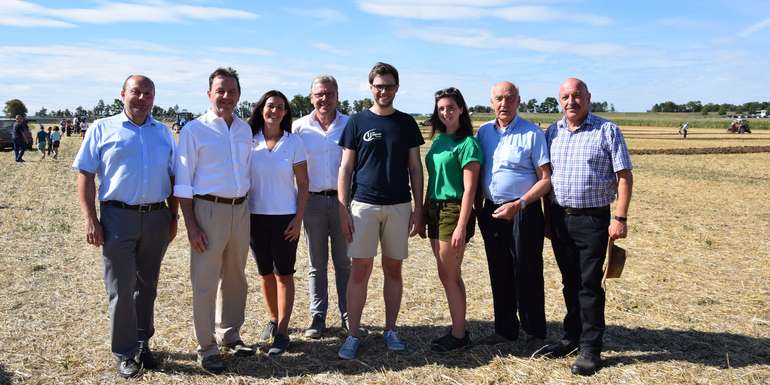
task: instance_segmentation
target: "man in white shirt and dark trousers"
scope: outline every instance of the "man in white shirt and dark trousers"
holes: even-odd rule
[[[331,241],[331,252],[334,268],[339,309],[342,327],[347,328],[347,313],[346,290],[350,273],[351,260],[347,255],[347,243],[342,233],[339,218],[337,195],[337,179],[343,149],[337,144],[348,120],[348,116],[337,111],[338,87],[336,79],[328,75],[321,75],[314,78],[311,84],[310,100],[315,108],[311,113],[295,121],[292,130],[303,139],[307,155],[310,197],[307,204],[304,219],[304,225],[309,257],[308,286],[310,297],[310,311],[312,319],[309,326],[305,331],[305,336],[311,338],[320,338],[325,331],[328,306],[328,287],[327,270],[329,255],[329,241]]]
[[[249,245],[250,216],[246,197],[250,187],[249,160],[252,144],[252,134],[249,125],[233,114],[241,94],[238,74],[232,68],[219,68],[210,75],[208,95],[212,106],[205,114],[186,125],[180,136],[176,161],[174,195],[179,198],[191,247],[191,278],[193,290],[193,319],[200,363],[205,370],[215,373],[221,373],[225,368],[219,352],[218,342],[223,351],[239,356],[254,355],[254,350],[242,342],[239,332],[244,320],[247,289],[245,269]]]

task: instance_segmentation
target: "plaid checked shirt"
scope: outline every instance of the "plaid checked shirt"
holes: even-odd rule
[[[553,188],[551,197],[559,206],[575,208],[589,208],[606,206],[615,200],[617,189],[616,171],[633,169],[627,147],[619,127],[610,121],[589,113],[580,127],[573,131],[569,131],[565,117],[551,125],[545,133],[550,151],[550,158],[553,172],[551,179]]]

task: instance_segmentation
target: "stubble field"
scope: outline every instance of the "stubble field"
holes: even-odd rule
[[[291,324],[292,346],[282,357],[228,358],[232,370],[216,377],[201,371],[195,361],[189,274],[189,248],[182,220],[178,236],[170,246],[163,263],[156,309],[156,334],[151,343],[160,360],[160,368],[131,381],[117,379],[109,349],[109,335],[100,251],[85,244],[82,217],[76,200],[75,173],[69,168],[81,138],[64,138],[60,159],[38,161],[39,155],[28,152],[25,164],[14,163],[10,152],[0,153],[0,293],[0,384],[234,384],[257,383],[324,384],[482,384],[507,383],[558,384],[770,384],[770,153],[670,155],[662,154],[633,154],[635,185],[629,219],[629,238],[620,242],[630,253],[622,278],[608,282],[604,360],[607,367],[591,378],[574,377],[568,370],[574,358],[548,360],[530,359],[522,341],[491,346],[478,344],[464,352],[442,355],[429,352],[428,341],[442,334],[450,323],[444,295],[427,240],[411,239],[409,259],[404,263],[404,293],[398,331],[412,348],[408,355],[388,353],[381,337],[384,309],[379,261],[375,262],[363,323],[374,332],[363,344],[358,361],[338,361],[336,354],[343,337],[335,311],[330,311],[331,334],[320,340],[305,339],[301,334],[308,321],[306,247],[301,239],[296,274],[297,298]],[[624,129],[631,151],[696,148],[770,146],[770,132],[759,130],[750,135],[726,135],[722,130],[692,129],[687,140],[680,139],[671,128],[631,127]],[[467,288],[469,329],[474,339],[493,333],[491,295],[482,241],[478,233],[469,245],[462,268]],[[546,308],[550,341],[559,338],[564,311],[559,273],[547,240],[545,250]],[[247,267],[250,285],[246,321],[241,334],[247,343],[254,343],[266,319],[254,262],[251,258]],[[330,310],[336,307],[336,295],[330,283]]]

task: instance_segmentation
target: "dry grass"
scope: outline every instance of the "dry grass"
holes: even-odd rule
[[[162,268],[153,345],[161,360],[161,371],[149,372],[132,382],[151,384],[232,384],[274,382],[297,384],[323,383],[422,384],[562,383],[687,384],[768,384],[770,380],[770,171],[770,153],[731,155],[635,156],[635,192],[630,213],[630,237],[621,243],[632,253],[622,279],[609,282],[605,359],[608,366],[592,378],[577,378],[568,373],[571,359],[529,360],[521,343],[476,347],[460,354],[438,355],[428,351],[427,342],[443,332],[450,319],[427,241],[415,239],[410,242],[411,255],[405,264],[405,291],[399,322],[401,333],[414,349],[408,356],[387,353],[380,335],[383,313],[381,274],[373,274],[364,322],[375,331],[365,343],[358,361],[344,362],[335,359],[341,336],[338,332],[318,341],[305,340],[300,334],[307,321],[306,249],[301,246],[298,258],[297,293],[290,352],[279,358],[232,359],[233,372],[213,377],[198,370],[194,360],[187,242],[183,230],[169,249]],[[70,163],[81,139],[65,137],[60,161],[36,161],[36,154],[27,154],[28,163],[15,165],[9,152],[0,154],[0,290],[0,316],[5,322],[0,334],[0,383],[39,384],[87,384],[125,382],[116,378],[109,352],[106,306],[99,251],[85,244]],[[492,332],[491,295],[480,236],[474,238],[463,265],[468,293],[470,329],[475,338]],[[550,339],[558,338],[563,314],[559,272],[546,242],[546,305]],[[254,263],[249,261],[250,292],[243,338],[253,343],[265,319]],[[656,138],[660,129],[626,129],[631,148],[648,144],[645,134]],[[703,139],[704,145],[724,144],[719,138]]]

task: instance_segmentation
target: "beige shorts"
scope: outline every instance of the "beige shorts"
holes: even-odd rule
[[[407,259],[408,251],[409,221],[412,210],[411,202],[389,205],[375,205],[360,202],[353,200],[350,207],[352,220],[354,228],[353,239],[348,248],[347,255],[352,258],[373,258],[377,253],[377,243],[381,243],[382,255],[397,260]]]

